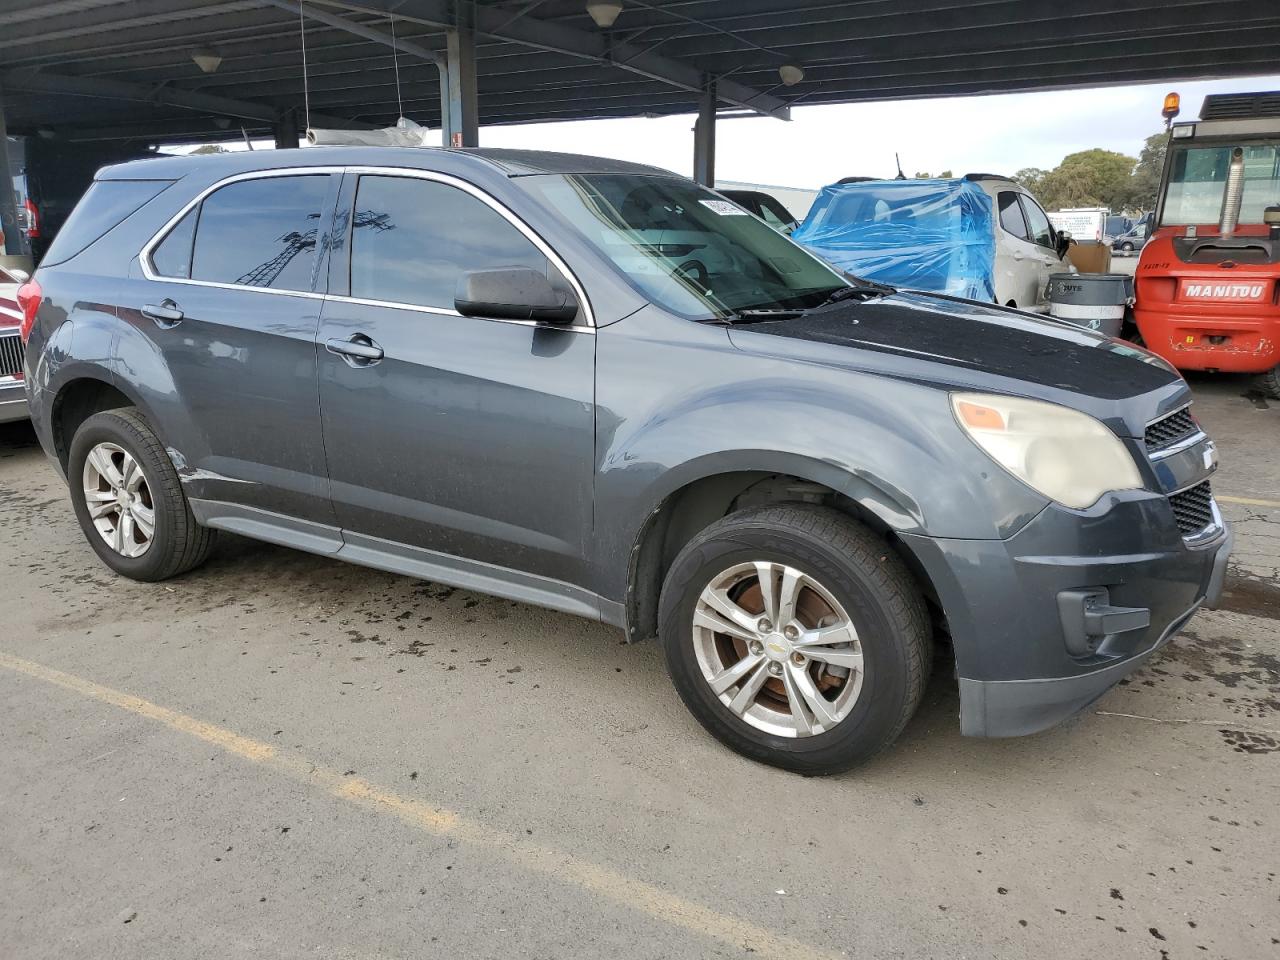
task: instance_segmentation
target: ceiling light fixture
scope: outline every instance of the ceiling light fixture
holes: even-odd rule
[[[623,4],[617,0],[588,0],[585,7],[588,13],[599,28],[606,29],[612,27],[623,8]]]
[[[191,55],[192,59],[202,72],[206,74],[212,74],[218,70],[223,58],[219,53],[212,48],[203,47],[194,49]]]
[[[787,86],[793,86],[803,80],[805,72],[803,67],[794,63],[786,63],[779,67],[778,72],[782,83]]]

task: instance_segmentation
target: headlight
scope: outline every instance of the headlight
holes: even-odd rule
[[[1092,505],[1107,491],[1141,488],[1143,484],[1133,457],[1118,437],[1097,420],[1081,412],[1048,402],[986,394],[952,394],[951,401],[957,421],[978,446],[1010,473],[1040,493],[1068,507],[1082,509]]]

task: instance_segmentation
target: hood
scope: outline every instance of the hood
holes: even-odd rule
[[[817,344],[859,351],[868,362],[855,365],[877,372],[933,382],[938,385],[1038,397],[1062,403],[1071,395],[1071,404],[1120,427],[1123,420],[1129,435],[1140,435],[1142,421],[1153,419],[1182,401],[1186,388],[1178,372],[1145,350],[1068,323],[970,301],[917,293],[898,293],[878,300],[842,302],[793,319],[731,327],[730,337],[740,349],[790,354],[798,358],[842,364],[855,360],[852,353],[812,350]],[[1121,411],[1118,401],[1147,396],[1149,401]]]

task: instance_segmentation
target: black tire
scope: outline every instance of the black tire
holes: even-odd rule
[[[681,551],[665,578],[660,601],[660,635],[672,681],[687,707],[708,731],[734,750],[751,759],[808,775],[825,775],[843,771],[874,758],[897,738],[921,702],[931,667],[933,650],[929,617],[921,593],[901,559],[870,530],[835,509],[799,504],[780,504],[733,514],[709,526]],[[704,677],[695,652],[693,618],[699,595],[712,580],[735,564],[758,560],[785,563],[817,579],[844,607],[857,631],[865,662],[862,687],[848,714],[834,728],[817,734],[795,737],[774,735],[749,724],[721,702]]]
[[[1134,251],[1134,244],[1127,242],[1122,245],[1122,252],[1127,255],[1131,255]]]
[[[1258,390],[1270,398],[1280,400],[1280,365],[1279,365],[1255,377],[1255,384]]]
[[[68,477],[73,507],[87,540],[102,561],[115,572],[135,580],[149,582],[165,580],[192,569],[204,561],[213,547],[216,532],[201,526],[195,521],[175,469],[164,447],[147,422],[135,408],[121,408],[95,414],[84,421],[73,436],[68,459]],[[86,460],[95,446],[105,441],[126,450],[137,461],[147,485],[155,518],[154,533],[149,547],[139,557],[128,557],[116,552],[99,533],[90,517],[81,480]]]

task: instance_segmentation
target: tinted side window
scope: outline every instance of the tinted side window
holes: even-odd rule
[[[362,176],[358,185],[351,249],[351,296],[359,298],[453,309],[458,274],[470,270],[524,265],[544,273],[548,270],[548,259],[513,225],[480,200],[457,187],[423,179],[388,176]]]
[[[236,182],[220,188],[203,200],[196,229],[191,271],[191,279],[295,291],[311,291],[318,228],[329,181],[327,174],[261,178]]]
[[[190,278],[192,251],[196,223],[198,216],[198,208],[193,208],[175,225],[160,243],[152,250],[151,263],[154,272],[162,276],[185,279]]]
[[[1022,194],[1021,199],[1029,230],[1029,234],[1032,242],[1050,248],[1054,246],[1053,231],[1047,216],[1035,201]]]
[[[998,195],[999,216],[1001,225],[1006,231],[1023,240],[1028,239],[1027,227],[1018,200],[1018,194],[1012,191],[1000,191]]]
[[[101,180],[93,182],[65,222],[43,260],[45,265],[53,265],[71,259],[122,222],[173,182],[168,180]]]

